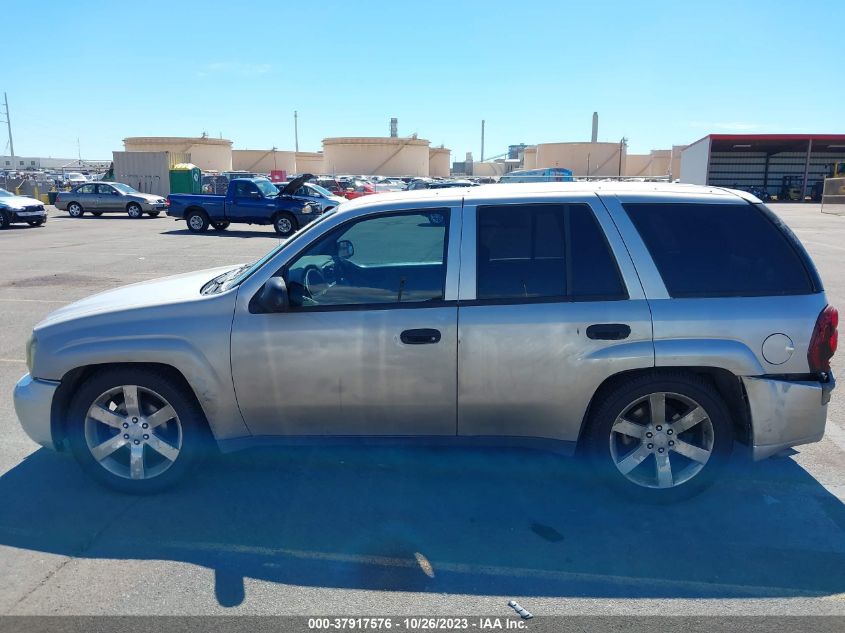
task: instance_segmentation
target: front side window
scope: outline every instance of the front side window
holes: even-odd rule
[[[98,190],[98,193],[106,195],[111,195],[116,192],[115,191],[111,186],[107,185],[102,185],[102,184],[97,186]]]
[[[304,309],[326,306],[354,306],[396,304],[416,304],[443,300],[446,271],[446,255],[449,209],[433,209],[382,215],[366,218],[340,226],[311,245],[288,266],[284,275],[289,292],[291,307]]]
[[[91,184],[87,184],[89,185],[84,185],[79,187],[77,190],[80,193],[87,194],[91,194],[95,193],[95,185]]]
[[[258,193],[257,187],[251,182],[237,182],[235,190],[235,196],[239,198],[248,198]]]
[[[798,246],[792,243],[790,237],[760,208],[745,202],[738,204],[658,203],[627,203],[624,208],[643,239],[672,297],[709,297],[807,294],[813,292],[813,281]]]
[[[628,298],[614,258],[589,205],[583,204],[530,204],[523,205],[482,206],[478,208],[477,281],[477,298],[481,300],[556,299],[562,300],[617,300]]]

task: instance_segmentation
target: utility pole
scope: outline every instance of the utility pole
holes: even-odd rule
[[[8,135],[10,148],[11,158],[14,159],[15,155],[13,143],[12,132],[9,112],[8,99],[7,95],[4,91],[5,110],[6,120],[8,128]],[[12,165],[14,168],[14,160],[12,160]]]
[[[627,144],[627,138],[623,137],[620,141],[619,148],[619,162],[618,175],[621,179],[622,175],[622,167],[623,151]]]
[[[480,162],[484,162],[484,155],[485,133],[485,120],[482,120],[481,125],[481,149]]]
[[[299,151],[298,142],[298,114],[296,110],[294,111],[295,145],[295,151],[297,152]]]

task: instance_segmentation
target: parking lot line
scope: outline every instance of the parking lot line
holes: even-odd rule
[[[432,579],[436,571],[475,576],[481,575],[507,577],[541,578],[559,582],[593,583],[597,582],[628,586],[634,585],[639,586],[646,584],[656,587],[677,589],[683,588],[689,591],[709,593],[716,589],[731,591],[747,595],[752,594],[762,597],[771,597],[777,595],[795,595],[796,588],[654,578],[646,579],[621,575],[563,571],[555,570],[507,567],[488,565],[474,565],[458,563],[432,563],[425,559],[426,565],[421,564],[419,558],[401,558],[372,555],[361,555],[243,545],[228,543],[168,540],[155,542],[155,546],[183,550],[295,558],[318,561],[398,568],[417,568]],[[804,596],[826,597],[830,595],[819,591],[801,591]],[[267,563],[269,567],[281,563]]]

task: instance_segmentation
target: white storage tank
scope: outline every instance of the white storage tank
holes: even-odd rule
[[[424,139],[383,137],[336,137],[323,139],[324,168],[328,173],[341,174],[375,174],[389,176],[429,176],[429,141]]]

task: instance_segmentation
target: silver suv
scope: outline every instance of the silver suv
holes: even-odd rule
[[[28,346],[28,371],[15,388],[15,407],[26,431],[38,444],[72,452],[84,469],[103,483],[125,491],[148,492],[171,485],[202,457],[207,438],[224,451],[274,441],[302,442],[332,436],[488,443],[493,440],[551,447],[566,454],[582,450],[605,481],[628,494],[660,501],[689,496],[716,477],[738,441],[760,460],[791,446],[821,440],[834,379],[829,368],[837,337],[837,312],[829,306],[813,263],[791,231],[755,198],[743,192],[683,185],[540,183],[423,191],[365,197],[324,216],[253,264],[176,276],[109,291],[62,308],[37,325]]]

